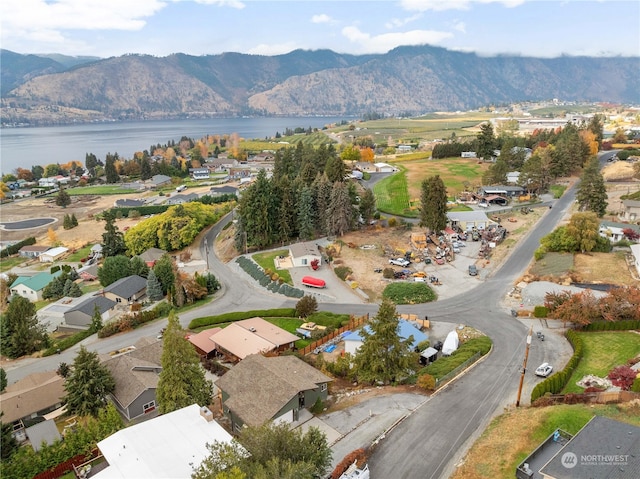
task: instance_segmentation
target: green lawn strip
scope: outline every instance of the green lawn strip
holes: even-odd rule
[[[586,332],[578,333],[584,344],[584,351],[583,356],[564,389],[562,393],[583,393],[583,389],[575,384],[586,375],[591,374],[604,378],[614,367],[626,364],[627,360],[640,354],[640,341],[637,333],[627,331],[620,331],[616,332]]]
[[[279,256],[286,256],[289,254],[288,250],[280,250],[276,251],[271,251],[263,253],[258,253],[253,255],[251,258],[265,270],[269,269],[276,272],[287,284],[294,285],[289,271],[285,269],[276,269],[275,263],[274,259]]]
[[[566,186],[560,185],[550,185],[549,189],[553,195],[554,198],[557,199],[561,197],[566,189]]]
[[[139,191],[134,189],[126,188],[116,185],[101,185],[99,186],[94,186],[78,187],[70,188],[66,190],[68,194],[72,196],[85,195],[104,195],[127,194],[139,194]]]
[[[410,200],[405,172],[405,168],[400,165],[401,171],[394,174],[380,181],[374,185],[373,191],[376,198],[376,205],[378,210],[385,213],[401,216],[414,217],[418,216],[418,210],[410,210]]]
[[[574,257],[572,253],[546,253],[544,258],[534,263],[531,269],[532,274],[540,276],[545,276],[552,275],[557,276],[571,270],[574,265]]]
[[[97,281],[91,284],[82,284],[80,288],[82,293],[85,294],[98,291],[102,289],[103,288],[101,284]]]
[[[88,245],[84,247],[77,250],[66,258],[65,261],[70,263],[75,262],[80,262],[81,260],[82,259],[87,257],[91,250],[91,245]]]
[[[17,257],[3,258],[0,261],[0,272],[8,271],[14,267],[19,265],[23,263],[28,259],[20,256],[15,256]]]

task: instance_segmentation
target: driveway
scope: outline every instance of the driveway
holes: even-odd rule
[[[306,295],[312,295],[320,302],[347,303],[362,303],[366,302],[343,281],[338,278],[330,266],[323,264],[319,269],[314,271],[308,267],[294,267],[289,269],[295,287],[304,291]],[[317,288],[307,287],[302,284],[302,278],[305,276],[312,276],[324,280],[327,286],[321,289]]]

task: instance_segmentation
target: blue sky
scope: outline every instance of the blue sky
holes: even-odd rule
[[[0,47],[20,53],[57,53],[106,57],[135,53],[163,56],[178,52],[196,55],[236,52],[267,55],[283,54],[296,49],[330,49],[340,53],[384,53],[400,45],[429,44],[455,50],[476,52],[482,55],[511,54],[541,57],[556,57],[561,55],[640,56],[640,1],[473,0],[325,1],[219,0],[1,0],[0,5]]]

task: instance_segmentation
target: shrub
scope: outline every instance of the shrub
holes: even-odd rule
[[[319,396],[310,411],[314,414],[319,414],[323,411],[324,407],[324,405],[320,397]]]
[[[431,391],[435,390],[436,382],[436,380],[432,375],[428,374],[423,374],[418,377],[417,382],[417,386],[418,386],[426,390]]]
[[[382,296],[391,300],[397,304],[418,304],[433,301],[437,298],[436,294],[430,286],[425,283],[405,283],[400,282],[389,284],[384,290]]]
[[[329,479],[339,479],[341,475],[345,472],[350,465],[357,461],[360,466],[366,462],[366,453],[364,449],[356,449],[350,453],[345,456],[342,460],[336,467],[332,473]]]
[[[318,304],[316,298],[312,296],[303,296],[296,304],[295,312],[298,317],[305,318],[311,314],[317,311]]]
[[[630,389],[632,391],[638,393],[640,393],[640,377],[636,377]]]
[[[538,305],[534,307],[534,311],[533,313],[535,318],[546,318],[549,312],[547,307]]]
[[[630,367],[626,365],[615,367],[610,373],[606,376],[611,380],[613,385],[619,387],[624,390],[629,390],[635,382],[636,378],[636,372]]]
[[[394,274],[395,272],[393,268],[386,267],[388,268],[384,268],[383,273],[383,277],[387,279],[392,279],[394,278]]]
[[[352,269],[347,266],[339,266],[334,269],[335,274],[342,280],[345,281],[348,275],[352,273]]]
[[[391,217],[388,221],[388,226],[391,227],[395,227],[397,223],[397,219],[395,217]]]

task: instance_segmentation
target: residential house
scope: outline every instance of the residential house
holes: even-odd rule
[[[227,156],[221,154],[216,158],[210,159],[206,162],[208,167],[213,167],[214,171],[219,172],[223,172],[227,171],[232,168],[237,166],[238,164],[237,160],[227,158]]]
[[[154,188],[169,185],[171,184],[171,179],[169,176],[158,174],[159,175],[155,175],[150,179],[151,187]]]
[[[370,162],[360,161],[355,163],[355,168],[362,172],[374,173],[377,171],[376,166],[372,163]]]
[[[147,280],[144,278],[137,275],[132,275],[120,279],[104,288],[102,291],[103,296],[117,303],[129,304],[140,300],[146,293]]]
[[[84,281],[94,281],[98,279],[98,275],[97,273],[98,269],[98,265],[99,264],[95,263],[90,265],[84,266],[77,271],[80,278]]]
[[[61,175],[57,175],[52,177],[41,178],[38,182],[38,187],[56,187],[62,184],[68,184],[70,180],[70,177],[65,177]]]
[[[319,265],[322,264],[322,257],[317,244],[312,242],[293,243],[289,248],[289,253],[294,267],[310,266],[312,261],[317,260]]]
[[[2,422],[6,424],[13,424],[14,435],[22,440],[26,439],[23,428],[30,426],[36,418],[40,417],[62,406],[63,398],[66,393],[64,387],[64,379],[54,371],[33,373],[6,387],[5,391],[0,396],[0,411],[2,411]]]
[[[400,154],[412,152],[412,146],[410,145],[401,144],[396,147],[396,153]]]
[[[640,244],[635,244],[630,246],[631,252],[633,259],[634,265],[636,269],[639,278],[640,276]]]
[[[557,429],[546,441],[521,463],[516,472],[516,477],[523,478],[540,477],[544,479],[566,479],[601,478],[634,479],[640,476],[640,427],[601,416],[595,416],[573,437]]]
[[[32,245],[27,246],[22,246],[18,252],[19,256],[29,258],[37,258],[43,253],[47,251],[52,248],[50,246]]]
[[[157,248],[153,247],[148,249],[139,255],[138,256],[146,263],[148,267],[152,268],[155,264],[163,255],[167,253],[167,251]]]
[[[295,341],[299,339],[297,336],[268,322],[261,318],[251,318],[247,320],[234,322],[218,332],[210,336],[210,340],[214,342],[218,352],[225,355],[231,361],[235,362],[253,354],[287,350],[293,348]]]
[[[189,193],[187,194],[176,194],[167,199],[166,204],[171,205],[176,205],[185,203],[197,200],[199,197],[199,195],[195,193]]]
[[[64,322],[68,325],[82,327],[87,329],[91,326],[96,309],[96,307],[103,322],[107,321],[115,311],[116,302],[103,296],[91,296],[64,312]]]
[[[40,262],[47,262],[51,263],[60,259],[69,251],[67,247],[58,247],[52,248],[43,253],[40,254],[39,257]]]
[[[613,222],[602,220],[599,227],[599,234],[603,237],[608,238],[611,243],[615,243],[626,238],[623,232],[626,228],[634,231],[640,236],[640,226],[634,224],[620,223]]]
[[[397,333],[402,340],[405,340],[412,336],[413,337],[412,348],[416,348],[418,344],[428,339],[428,336],[407,320],[400,319],[399,321]],[[362,345],[363,339],[361,332],[358,330],[349,334],[343,338],[345,345],[345,352],[354,355]],[[368,332],[372,332],[369,326],[365,326]]]
[[[619,215],[619,219],[629,222],[635,222],[640,221],[640,201],[636,200],[622,200],[622,207],[621,212]]]
[[[257,154],[247,159],[250,161],[255,162],[273,162],[275,159],[275,154],[272,152],[268,151],[264,151],[262,152]]]
[[[119,412],[129,421],[153,413],[157,409],[156,392],[161,369],[162,341],[156,339],[152,340],[144,338],[137,343],[132,351],[107,359],[103,364],[110,372],[114,378],[115,388],[110,396]]]
[[[229,169],[229,176],[231,180],[236,180],[251,179],[251,169],[249,168],[238,167],[234,167]]]
[[[145,201],[140,199],[117,199],[114,203],[114,207],[119,208],[137,208],[141,207],[145,205]]]
[[[229,195],[234,195],[238,196],[239,194],[239,189],[228,185],[223,185],[225,186],[217,187],[212,187],[210,190],[210,195],[216,197],[214,196]]]
[[[509,198],[517,197],[525,193],[525,189],[523,187],[515,185],[499,185],[497,186],[482,186],[479,190],[478,194],[483,197],[496,196],[508,197]]]
[[[205,167],[201,167],[203,168],[190,168],[189,171],[190,174],[194,180],[201,180],[210,179],[210,172],[209,168]]]
[[[398,168],[395,167],[386,163],[379,162],[374,164],[375,168],[376,168],[376,172],[385,173],[390,173],[398,171]]]
[[[233,431],[240,431],[244,425],[251,426],[259,426],[269,421],[292,423],[299,420],[302,411],[311,407],[319,400],[326,400],[328,393],[328,383],[333,380],[305,362],[294,356],[265,357],[257,353],[247,357],[215,382],[222,395],[223,411],[231,422]]]
[[[216,343],[210,338],[223,329],[219,327],[214,327],[200,332],[196,334],[192,334],[187,337],[187,340],[193,345],[200,356],[209,358],[216,352]]]
[[[498,224],[489,219],[484,211],[465,211],[463,212],[448,212],[447,215],[450,225],[454,229],[459,228],[465,231],[471,231],[475,228],[479,230],[485,230],[489,225]]]
[[[194,404],[123,429],[97,443],[98,448],[108,463],[107,467],[96,474],[92,474],[92,479],[127,479],[131,478],[144,479],[169,478],[190,479],[193,471],[210,453],[207,445],[215,442],[230,443],[233,437],[214,420],[212,412],[207,408]]]
[[[33,302],[35,302],[43,299],[42,294],[45,287],[56,277],[62,274],[62,271],[58,271],[53,274],[46,272],[42,272],[30,277],[28,276],[20,276],[11,284],[10,289],[12,295],[19,295]]]

